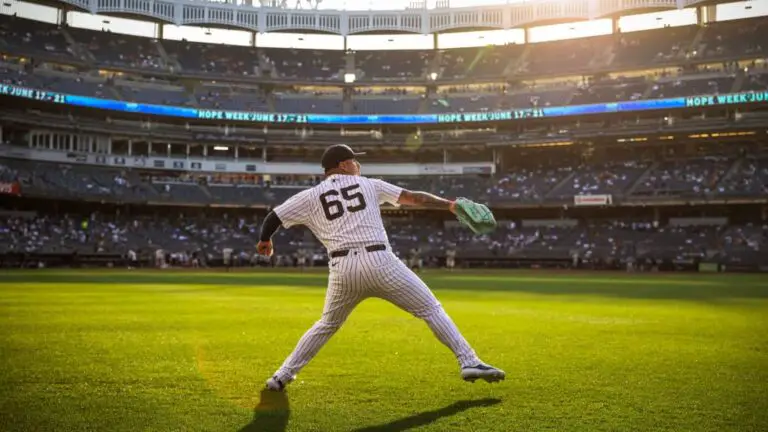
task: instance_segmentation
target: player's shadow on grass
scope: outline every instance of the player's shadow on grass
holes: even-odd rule
[[[502,401],[499,399],[487,398],[476,400],[467,400],[459,401],[445,407],[438,409],[424,412],[411,416],[400,419],[384,424],[367,427],[355,430],[355,432],[392,432],[405,431],[410,429],[427,425],[436,421],[444,417],[448,417],[471,408],[494,406]]]
[[[239,430],[239,432],[281,432],[286,430],[290,413],[289,402],[286,392],[275,392],[264,389],[261,393],[260,402],[254,410],[254,416],[251,422]]]

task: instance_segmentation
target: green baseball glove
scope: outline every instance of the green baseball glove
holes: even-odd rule
[[[455,202],[455,214],[460,223],[470,228],[476,234],[486,234],[494,230],[497,224],[493,214],[487,206],[482,204],[476,203],[466,198],[458,198]]]

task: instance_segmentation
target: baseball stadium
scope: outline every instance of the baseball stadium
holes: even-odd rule
[[[0,7],[0,431],[16,431],[757,431],[768,431],[768,23],[768,1],[646,0],[4,0]]]

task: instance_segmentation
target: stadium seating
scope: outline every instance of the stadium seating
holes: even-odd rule
[[[765,256],[766,252],[766,245],[768,237],[768,225],[747,224],[747,225],[727,227],[723,232],[717,243],[718,257],[727,266],[733,264],[741,264],[753,262],[760,262],[761,258]]]
[[[114,66],[121,66],[145,69],[160,69],[165,66],[153,39],[142,37],[118,34],[73,28],[68,28],[68,31],[76,41],[93,55],[98,63]]]
[[[525,48],[523,45],[506,45],[504,46],[491,46],[479,48],[459,48],[442,51],[442,72],[440,76],[443,79],[459,79],[472,77],[479,78],[490,78],[502,76],[508,66],[521,56]]]
[[[572,97],[574,91],[572,87],[558,87],[560,88],[546,89],[548,88],[538,89],[534,88],[521,90],[517,92],[512,92],[506,95],[500,102],[501,107],[520,109],[567,105]]]
[[[614,35],[615,45],[614,49],[615,55],[612,66],[622,66],[620,67],[651,65],[681,60],[685,58],[698,30],[698,26],[685,26],[681,27],[670,27],[662,29],[640,31]]]
[[[620,260],[628,258],[679,261],[708,258],[735,264],[764,262],[768,238],[765,227],[753,225],[721,227],[684,227],[632,221],[593,222],[571,227],[522,227],[505,221],[491,235],[475,236],[465,229],[437,226],[425,230],[425,224],[441,224],[437,221],[393,220],[387,224],[393,246],[401,256],[407,256],[411,248],[420,247],[427,256],[440,256],[452,245],[461,245],[459,256],[511,257],[537,259],[570,259],[574,254],[584,260]],[[620,195],[635,183],[638,196],[681,194],[768,194],[768,158],[759,155],[737,159],[712,158],[663,161],[655,164],[636,162],[613,163],[529,170],[514,169],[512,173],[494,178],[465,176],[403,177],[386,178],[390,182],[409,189],[426,190],[445,196],[470,196],[480,201],[501,202],[541,202],[547,199],[563,199],[577,193],[608,193]],[[258,221],[238,218],[183,218],[103,217],[96,214],[89,217],[37,217],[31,220],[12,217],[0,218],[0,252],[86,252],[125,253],[128,249],[150,251],[158,248],[178,252],[201,251],[210,256],[219,256],[224,244],[251,257],[258,232]],[[170,178],[156,176],[143,178],[135,171],[5,160],[0,162],[0,181],[20,181],[25,195],[145,203],[209,204],[273,206],[300,190],[317,182],[317,177],[274,176],[269,182],[221,183],[211,177],[206,183],[188,175]],[[303,248],[322,255],[322,247],[302,230],[282,230],[277,239],[286,255]],[[81,227],[82,219],[89,219],[88,230]]]
[[[726,195],[753,195],[768,194],[768,157],[764,156],[759,158],[748,158],[737,162],[737,169],[729,177],[724,179],[718,186],[718,193]]]
[[[340,97],[313,96],[307,95],[278,95],[275,99],[275,111],[289,113],[311,113],[340,114],[343,112],[342,101]]]
[[[382,81],[412,79],[420,79],[425,77],[425,71],[427,64],[433,53],[426,51],[404,50],[406,51],[386,51],[359,51],[355,53],[355,58],[358,69],[362,72],[361,79],[369,81]]]
[[[708,25],[698,48],[698,56],[708,58],[726,58],[738,55],[758,55],[765,52],[763,37],[768,31],[768,18],[754,18],[753,19],[716,22]]]
[[[563,183],[548,195],[554,198],[570,198],[576,195],[610,194],[615,195],[620,194],[636,181],[649,167],[650,163],[632,161],[620,163],[608,163],[595,166],[579,167],[569,181]]]
[[[360,51],[352,53],[362,81],[398,81],[425,77],[427,66],[439,66],[439,79],[501,77],[505,72],[551,74],[596,67],[643,67],[669,61],[683,62],[686,57],[729,58],[733,55],[755,56],[763,52],[759,39],[768,24],[766,18],[710,23],[704,30],[697,26],[671,27],[660,29],[544,43],[440,50]],[[11,50],[33,52],[40,50],[53,54],[85,58],[91,54],[98,64],[139,69],[174,71],[180,67],[185,72],[247,76],[262,76],[262,67],[267,77],[308,80],[339,80],[346,66],[347,54],[341,51],[260,48],[153,39],[66,27],[61,29],[49,24],[0,15],[0,31],[5,33],[5,45]],[[720,73],[711,67],[709,72],[686,70],[678,76],[634,77],[613,76],[582,83],[568,82],[557,84],[501,84],[475,88],[457,86],[430,96],[427,102],[418,95],[395,89],[391,93],[357,94],[351,101],[350,113],[361,114],[432,113],[485,111],[656,98],[768,89],[767,71],[759,62],[752,65],[742,80],[742,73],[726,61]],[[344,113],[341,96],[299,94],[275,92],[223,82],[199,83],[193,91],[155,78],[149,83],[135,76],[128,80],[52,71],[45,68],[13,67],[0,67],[0,77],[3,81],[69,93],[150,103],[252,111]],[[698,45],[692,46],[697,33],[701,35]],[[77,43],[69,44],[66,33]]]
[[[494,177],[451,176],[393,177],[387,179],[406,188],[430,190],[454,196],[463,195],[499,202],[521,202],[566,199],[578,194],[610,194],[616,196],[641,197],[679,195],[752,195],[766,193],[768,185],[768,159],[763,153],[741,158],[719,156],[691,159],[674,159],[659,161],[633,161],[584,164],[580,166],[545,165],[538,168],[514,168],[508,173],[501,173]],[[316,183],[318,179],[296,176],[276,176],[268,183],[237,184],[248,188],[247,192],[231,188],[225,188],[215,181],[209,181],[208,186],[200,185],[191,177],[181,180],[174,178],[145,180],[135,171],[123,171],[111,168],[94,168],[81,165],[59,165],[29,161],[0,161],[6,168],[2,178],[16,177],[25,185],[25,191],[36,191],[45,196],[67,196],[81,194],[85,196],[119,196],[125,200],[145,201],[155,199],[163,194],[173,195],[172,199],[190,203],[226,202],[230,198],[235,200],[229,204],[252,204],[283,199],[297,188],[310,186]],[[250,196],[247,202],[241,201],[241,196]],[[166,190],[166,185],[174,189],[172,193]]]
[[[134,102],[140,102],[164,105],[191,105],[190,97],[185,93],[183,88],[172,86],[147,86],[135,85],[131,86],[125,85],[120,85],[117,89],[122,99]]]
[[[732,75],[727,77],[711,77],[667,80],[654,85],[651,94],[650,98],[665,98],[709,94],[718,94],[731,92],[735,79]]]
[[[641,99],[649,84],[645,77],[634,77],[630,78],[606,79],[580,86],[576,91],[569,103],[574,105],[596,103],[605,103],[621,101],[636,100]]]
[[[660,226],[650,223],[623,221],[604,223],[599,222],[569,227],[521,227],[503,224],[491,235],[475,236],[462,228],[443,227],[440,223],[429,229],[429,221],[409,221],[387,220],[386,225],[393,247],[399,256],[407,256],[410,250],[419,247],[427,257],[442,257],[448,248],[460,245],[459,256],[569,259],[575,255],[584,260],[620,260],[632,257],[657,260],[686,261],[697,259],[716,259],[719,255],[727,263],[764,262],[768,256],[764,252],[768,242],[768,227],[751,224],[727,226]],[[96,213],[86,216],[32,217],[0,217],[0,253],[11,252],[96,252],[125,254],[129,250],[144,252],[146,256],[158,248],[174,253],[189,253],[200,251],[210,257],[220,257],[223,247],[231,247],[238,253],[243,252],[250,259],[258,242],[259,220],[255,218],[231,217],[208,217],[160,218],[108,216]],[[321,256],[325,255],[322,247],[303,229],[279,230],[275,237],[283,256],[293,253],[299,248],[305,248]]]
[[[51,24],[38,22],[6,15],[0,15],[0,39],[15,52],[25,52],[55,57],[72,57],[72,51],[60,28]]]
[[[754,73],[747,76],[742,86],[741,91],[763,91],[768,89],[768,71],[764,70],[763,69],[755,72],[762,72],[762,74],[758,73]]]
[[[239,76],[259,76],[259,54],[256,48],[223,45],[215,44],[193,43],[185,41],[175,41],[163,40],[162,44],[170,59],[180,65],[184,71],[196,73],[206,73]]]
[[[526,71],[535,74],[545,74],[555,70],[572,71],[580,71],[588,68],[594,59],[607,50],[610,45],[610,36],[597,36],[599,37],[584,38],[532,44]]]
[[[674,160],[663,162],[649,172],[645,179],[639,184],[634,193],[640,195],[698,195],[713,194],[717,192],[717,184],[732,165],[734,161],[716,157],[688,160]]]
[[[502,176],[493,184],[488,188],[487,193],[492,201],[540,201],[558,184],[564,180],[573,173],[572,167],[546,168],[533,169],[535,170],[518,169],[508,174]]]
[[[355,97],[353,105],[353,109],[355,113],[368,114],[414,114],[418,112],[421,101],[421,99],[416,97],[400,96],[384,96],[378,97],[365,96],[361,97]]]
[[[341,51],[319,50],[306,50],[266,48],[261,50],[264,55],[274,67],[279,77],[284,78],[311,80],[333,80],[342,81],[345,64],[345,54]]]
[[[246,111],[269,111],[269,107],[266,100],[266,96],[261,93],[257,89],[236,87],[218,87],[200,86],[195,91],[194,96],[199,107],[213,109],[224,109]]]

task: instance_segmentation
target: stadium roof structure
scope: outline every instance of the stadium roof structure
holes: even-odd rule
[[[356,34],[389,33],[431,34],[474,29],[511,29],[551,23],[589,20],[608,17],[712,5],[725,2],[714,0],[564,0],[525,2],[457,8],[378,10],[285,9],[253,5],[253,0],[220,2],[192,0],[74,0],[46,1],[37,2],[61,7],[62,3],[79,10],[95,14],[137,17],[176,25],[220,27],[238,29],[261,33],[276,32],[302,32],[335,34],[344,36]]]

